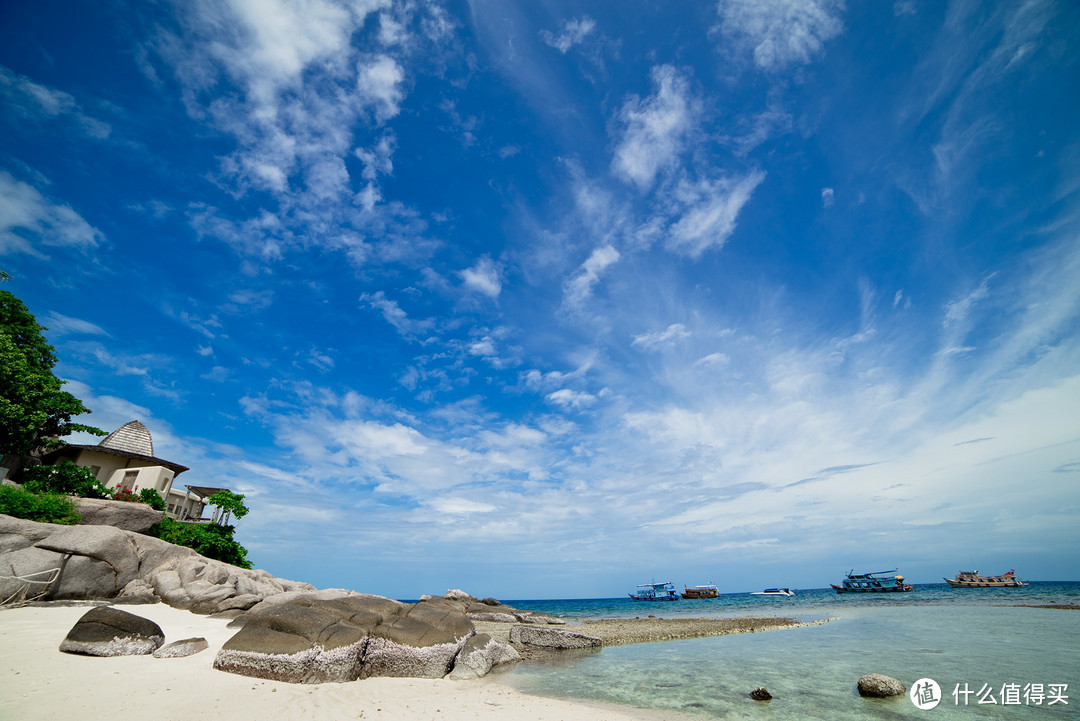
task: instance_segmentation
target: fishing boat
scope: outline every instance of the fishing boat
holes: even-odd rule
[[[908,592],[915,589],[912,585],[904,583],[903,576],[898,575],[896,569],[893,570],[860,574],[855,574],[850,570],[841,585],[830,584],[838,593],[871,593],[894,592]]]
[[[771,588],[756,592],[751,592],[751,595],[780,596],[795,596],[794,592],[787,588]]]
[[[647,584],[639,584],[637,593],[632,593],[628,594],[634,601],[674,601],[679,600],[680,596],[673,584],[670,582],[664,582],[658,583],[654,582]]]
[[[681,594],[683,599],[706,599],[717,598],[719,594],[717,586],[713,584],[706,584],[693,587],[686,586],[684,592]]]
[[[977,571],[960,571],[954,579],[943,579],[953,588],[976,588],[999,587],[1022,587],[1028,585],[1016,576],[1011,568],[1009,572],[995,576],[980,576]]]

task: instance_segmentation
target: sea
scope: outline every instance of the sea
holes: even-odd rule
[[[528,694],[648,709],[676,718],[795,720],[812,719],[1080,719],[1080,610],[1030,606],[1080,606],[1080,582],[1034,582],[1020,589],[953,589],[944,584],[917,585],[912,593],[838,594],[831,589],[796,589],[793,598],[726,593],[715,599],[646,603],[627,598],[506,601],[512,606],[556,615],[572,626],[590,618],[780,616],[806,621],[833,619],[825,624],[746,634],[609,647],[589,652],[565,652],[552,662],[519,664],[495,678]],[[860,676],[875,672],[896,678],[908,685],[909,695],[885,699],[860,698],[855,687]],[[764,686],[774,698],[763,702],[749,699],[749,691]]]

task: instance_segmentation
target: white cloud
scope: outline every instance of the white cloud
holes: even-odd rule
[[[589,257],[566,282],[564,288],[564,303],[571,307],[576,308],[582,306],[591,297],[593,288],[599,281],[601,274],[620,259],[620,253],[610,245],[605,245],[594,250]]]
[[[670,228],[665,245],[674,252],[696,258],[708,250],[721,248],[734,231],[739,214],[757,187],[765,178],[765,172],[755,170],[741,178],[730,179],[704,180],[694,183],[682,182],[678,187],[674,197],[682,207],[681,216]]]
[[[725,39],[739,49],[751,51],[756,65],[765,71],[779,71],[793,64],[808,64],[820,53],[826,42],[842,32],[843,24],[840,16],[844,9],[844,0],[721,0],[718,4],[720,19],[719,29]]]
[[[594,20],[587,15],[580,18],[567,21],[563,24],[561,31],[557,36],[546,30],[540,30],[540,35],[546,44],[558,50],[565,55],[571,47],[582,42],[594,29],[596,24]]]
[[[633,96],[624,103],[619,118],[624,130],[615,151],[612,166],[613,173],[644,191],[652,186],[658,173],[675,165],[698,114],[696,101],[691,96],[688,82],[670,65],[654,67],[651,74],[656,90],[655,94],[643,99]]]
[[[696,360],[693,365],[696,367],[720,367],[730,363],[730,357],[723,353],[717,352],[702,357]]]
[[[87,252],[104,242],[104,235],[91,225],[69,206],[52,201],[41,194],[36,188],[15,178],[7,172],[0,171],[0,254],[13,253],[24,253],[40,257],[46,257],[41,251],[42,246],[76,248]]]
[[[593,395],[586,392],[576,391],[569,389],[561,389],[545,396],[546,400],[555,405],[568,409],[579,409],[591,405],[596,402],[597,398]]]
[[[433,500],[428,504],[439,513],[443,514],[458,515],[466,515],[480,513],[489,513],[496,510],[496,506],[489,503],[483,503],[457,497],[441,497]]]
[[[498,297],[502,289],[499,269],[490,257],[484,256],[479,259],[473,267],[463,270],[459,274],[467,288],[483,294],[494,299]]]
[[[669,346],[691,337],[691,334],[682,323],[670,324],[664,331],[642,334],[634,336],[631,345],[640,347],[649,350],[654,350],[665,346]]]
[[[943,323],[947,327],[963,323],[968,320],[970,314],[979,302],[989,297],[989,283],[993,276],[993,274],[983,280],[978,287],[965,296],[946,304]]]
[[[361,302],[379,310],[386,321],[396,328],[401,335],[409,337],[420,335],[434,328],[434,323],[431,319],[421,320],[410,319],[404,310],[400,308],[397,302],[386,297],[384,291],[379,291],[373,294],[363,294],[360,298]]]
[[[74,318],[52,311],[43,320],[43,325],[53,334],[70,334],[111,335],[99,326],[88,321]]]
[[[381,55],[368,62],[361,64],[358,69],[357,89],[364,104],[374,108],[377,121],[383,123],[399,114],[404,92],[401,86],[404,80],[404,70],[392,57]]]
[[[823,208],[828,208],[832,206],[834,202],[834,189],[830,187],[825,187],[821,189],[821,199]]]
[[[28,126],[35,129],[52,120],[72,120],[83,134],[94,139],[107,139],[111,133],[111,128],[107,123],[87,115],[73,96],[65,92],[39,84],[24,76],[19,75],[0,65],[0,104],[8,111],[17,113],[30,122]]]

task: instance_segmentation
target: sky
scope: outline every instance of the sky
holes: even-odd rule
[[[281,577],[406,599],[456,588],[500,599],[618,597],[653,579],[739,592],[774,586],[825,588],[848,573],[898,568],[909,581],[926,584],[971,568],[1036,580],[1080,580],[1080,59],[1080,6],[1072,2],[737,0],[680,3],[477,0],[40,0],[0,3],[0,265],[55,347],[65,385],[93,411],[85,420],[107,432],[138,418],[152,431],[156,455],[191,468],[176,481],[243,492],[251,512],[235,525],[254,565]]]

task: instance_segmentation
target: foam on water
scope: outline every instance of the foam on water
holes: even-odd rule
[[[620,599],[555,602],[512,602],[517,606],[577,618],[592,616],[722,616],[751,613],[837,619],[825,625],[752,634],[613,647],[557,665],[523,665],[500,679],[528,693],[603,701],[729,719],[890,719],[903,718],[976,719],[982,718],[1051,719],[1080,717],[1080,611],[1000,606],[1004,604],[1080,604],[1080,584],[1037,584],[1025,589],[954,590],[925,587],[911,593],[870,598],[839,596],[825,592],[802,592],[793,599],[726,598],[705,602],[625,605]],[[894,676],[910,686],[918,679],[930,677],[940,685],[943,697],[937,709],[919,711],[907,697],[881,700],[859,698],[855,686],[859,677],[872,671]],[[1069,704],[1037,705],[1001,705],[1002,684],[1068,684]],[[998,705],[978,704],[978,693],[953,698],[955,686],[977,692],[988,684]],[[746,695],[757,686],[764,686],[775,696],[771,702],[755,702]]]

